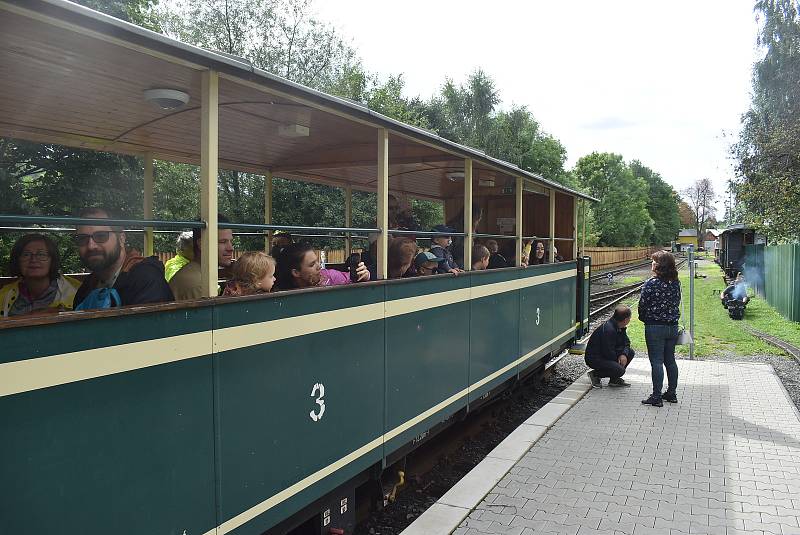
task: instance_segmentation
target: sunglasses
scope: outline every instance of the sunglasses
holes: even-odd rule
[[[84,246],[88,244],[90,239],[96,243],[101,244],[106,243],[109,239],[110,235],[114,233],[113,231],[97,231],[91,234],[78,234],[74,235],[73,239],[75,244],[79,246]]]

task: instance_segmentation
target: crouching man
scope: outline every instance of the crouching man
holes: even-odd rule
[[[630,346],[630,341],[626,333],[626,329],[631,320],[631,309],[624,305],[618,305],[615,309],[613,316],[593,332],[587,344],[585,356],[585,362],[591,369],[588,373],[593,388],[602,388],[601,378],[610,378],[609,387],[630,387],[629,383],[625,382],[622,378],[635,353]]]

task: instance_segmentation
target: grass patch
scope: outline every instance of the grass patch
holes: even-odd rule
[[[642,281],[644,277],[640,276],[627,276],[622,279],[621,284],[623,285],[627,285],[637,283]]]
[[[769,345],[745,331],[742,327],[744,323],[764,332],[774,335],[800,348],[800,324],[788,321],[777,313],[768,303],[761,298],[751,296],[751,300],[748,304],[743,322],[730,319],[726,310],[721,306],[718,294],[724,287],[721,271],[717,265],[711,262],[699,262],[698,273],[707,275],[705,279],[695,279],[695,355],[699,357],[729,355],[783,354],[779,349]],[[627,330],[633,347],[637,350],[646,351],[646,345],[644,339],[644,325],[637,320],[636,307],[639,303],[637,298],[626,303],[634,309],[634,319]],[[680,322],[688,327],[688,316],[689,290],[688,269],[683,268],[680,273],[685,313]],[[678,346],[676,353],[688,355],[688,346]]]

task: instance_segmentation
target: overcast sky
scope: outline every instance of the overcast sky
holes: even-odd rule
[[[427,98],[436,92],[447,76],[461,83],[471,71],[481,67],[495,80],[504,104],[526,105],[545,129],[566,146],[569,166],[593,150],[620,153],[627,160],[638,159],[661,174],[678,192],[702,176],[712,179],[720,195],[732,171],[727,148],[738,132],[739,118],[749,105],[751,67],[757,55],[755,44],[757,29],[752,0],[650,1],[586,1],[546,2],[406,0],[397,4],[362,0],[323,0],[316,3],[318,15],[338,28],[359,51],[367,69],[385,75],[403,73],[408,95]]]

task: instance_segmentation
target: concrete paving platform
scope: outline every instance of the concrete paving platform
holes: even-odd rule
[[[800,417],[771,367],[763,364],[696,361],[680,361],[679,403],[657,408],[640,404],[650,391],[650,366],[645,359],[635,359],[625,378],[633,387],[589,390],[581,400],[580,393],[586,390],[586,381],[581,379],[558,401],[554,400],[511,435],[482,463],[407,529],[403,534],[514,535],[556,534],[579,535],[623,534],[800,535]]]

